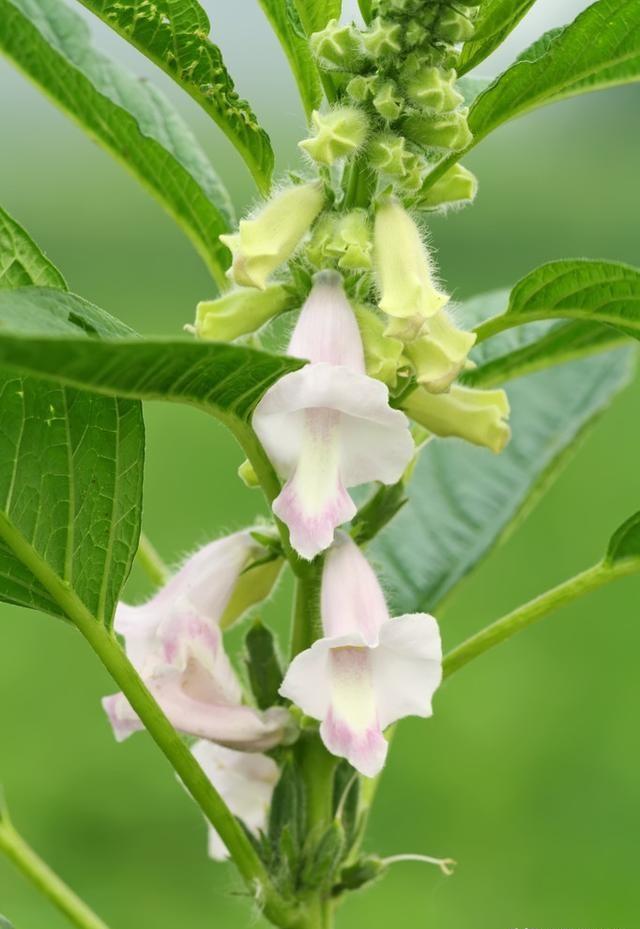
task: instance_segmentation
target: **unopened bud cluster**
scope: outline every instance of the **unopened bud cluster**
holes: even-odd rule
[[[420,0],[380,0],[373,4],[373,19],[365,30],[332,19],[325,28],[311,37],[311,47],[319,66],[336,88],[337,104],[327,113],[313,113],[312,134],[300,147],[319,164],[327,166],[360,153],[378,177],[378,189],[391,190],[397,196],[420,209],[432,210],[473,200],[477,184],[472,174],[459,165],[423,191],[423,185],[435,162],[449,153],[466,150],[472,140],[463,96],[456,87],[457,45],[472,38],[477,4],[434,2],[425,3]]]

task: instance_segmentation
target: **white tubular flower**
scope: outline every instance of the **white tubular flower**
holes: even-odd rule
[[[263,754],[239,752],[202,740],[195,743],[191,750],[196,759],[233,814],[242,820],[249,830],[256,835],[266,827],[268,812],[274,788],[279,778],[279,769],[272,759]],[[212,859],[220,861],[229,857],[229,852],[217,832],[209,825],[208,832],[208,853]]]
[[[265,393],[253,415],[253,427],[280,477],[287,481],[273,505],[274,513],[289,527],[292,545],[302,557],[310,560],[332,543],[336,527],[353,517],[357,510],[346,489],[375,480],[389,485],[399,480],[415,452],[405,415],[390,408],[387,387],[366,375],[362,342],[356,319],[344,293],[339,275],[325,271],[317,276],[313,289],[302,310],[289,346],[289,354],[307,359],[312,362],[300,370],[284,376]]]
[[[414,338],[419,334],[425,322],[445,306],[450,298],[438,289],[435,284],[428,254],[418,229],[411,217],[397,201],[389,199],[378,208],[375,220],[374,237],[375,264],[380,290],[380,309],[388,315],[405,324],[403,328],[397,323],[391,335],[408,340]]]
[[[321,185],[316,182],[288,188],[275,195],[254,218],[240,221],[238,233],[221,235],[220,240],[232,251],[233,261],[230,275],[237,284],[264,290],[270,275],[293,254],[299,243],[323,208],[324,198]]]
[[[432,697],[441,680],[442,647],[436,619],[426,614],[408,614],[391,620],[379,582],[362,552],[349,537],[341,533],[327,555],[322,579],[321,608],[324,636],[292,661],[279,692],[295,703],[308,715],[321,721],[320,734],[329,751],[348,760],[358,771],[369,777],[377,775],[384,765],[388,744],[382,733],[387,726],[408,715],[432,716]]]
[[[244,611],[265,593],[264,577],[256,576],[252,599],[248,594],[253,573],[268,568],[276,580],[272,563],[241,573],[264,549],[254,541],[247,530],[209,544],[192,556],[170,581],[148,603],[135,607],[120,602],[116,610],[115,630],[123,636],[128,657],[175,728],[187,734],[214,741],[230,747],[252,751],[270,748],[283,740],[289,717],[280,707],[261,712],[242,704],[242,688],[223,647],[221,623],[232,605]],[[118,742],[144,727],[122,693],[104,698],[103,703]]]

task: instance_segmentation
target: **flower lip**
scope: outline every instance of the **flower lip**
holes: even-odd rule
[[[308,365],[283,377],[267,391],[256,408],[253,419],[253,426],[268,455],[281,475],[288,478],[294,472],[300,453],[304,410],[331,409],[343,414],[348,424],[343,423],[340,434],[343,451],[341,458],[340,472],[344,485],[349,487],[375,480],[394,484],[401,476],[415,452],[405,414],[388,406],[388,389],[381,382],[346,367],[319,363]]]

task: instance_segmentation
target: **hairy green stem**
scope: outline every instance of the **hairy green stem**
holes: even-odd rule
[[[247,885],[253,898],[260,902],[266,916],[278,925],[287,929],[296,925],[291,906],[281,899],[274,889],[264,866],[246,835],[221,797],[148,690],[111,632],[96,620],[71,587],[60,578],[8,521],[4,515],[0,513],[0,536],[49,593],[65,614],[89,643],[114,680],[209,822],[219,834]]]
[[[301,573],[297,575],[294,601],[291,646],[291,658],[310,647],[321,634],[320,615],[320,593],[322,566],[322,558],[318,558],[312,563],[306,563]]]
[[[601,562],[539,596],[502,617],[455,648],[445,656],[443,664],[443,677],[448,677],[455,671],[467,664],[475,658],[562,606],[620,577],[640,572],[640,559],[630,559],[611,564]]]
[[[168,580],[170,573],[169,569],[148,537],[143,533],[141,533],[136,557],[151,581],[158,587],[163,586]]]
[[[25,841],[7,820],[0,822],[0,849],[40,892],[45,896],[80,929],[108,929],[107,924],[92,911],[37,854]]]

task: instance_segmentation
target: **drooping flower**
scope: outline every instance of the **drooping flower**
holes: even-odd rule
[[[496,453],[501,452],[509,441],[511,433],[507,420],[510,412],[508,397],[503,389],[483,390],[453,384],[449,392],[435,395],[420,388],[410,393],[403,403],[403,407],[411,418],[434,434],[443,437],[459,437],[476,445],[486,447]]]
[[[222,629],[253,604],[264,598],[272,587],[281,565],[273,560],[250,569],[250,564],[266,552],[246,530],[209,544],[192,556],[157,594],[141,606],[117,605],[114,630],[123,636],[128,657],[175,728],[182,732],[235,748],[252,751],[269,748],[283,740],[289,717],[279,707],[260,712],[242,703],[242,687],[223,648]],[[122,693],[104,698],[103,703],[118,742],[144,727]]]
[[[310,360],[310,364],[283,377],[264,394],[253,415],[253,427],[279,475],[287,482],[273,505],[274,513],[289,527],[292,545],[303,558],[311,559],[332,544],[335,528],[353,517],[357,510],[346,489],[375,480],[389,485],[399,479],[413,456],[414,448],[405,415],[389,407],[388,390],[384,384],[366,375],[362,342],[356,319],[344,293],[338,273],[325,272],[317,276],[313,289],[303,308],[289,345],[289,354]]]
[[[291,256],[321,210],[324,204],[324,197],[320,183],[309,183],[288,188],[275,195],[255,217],[240,221],[238,233],[220,236],[220,240],[231,250],[233,257],[231,276],[237,284],[265,290],[270,275]]]
[[[432,696],[440,683],[442,651],[438,626],[433,617],[419,612],[391,619],[379,582],[362,552],[349,537],[341,533],[327,555],[322,578],[321,613],[324,636],[292,661],[279,692],[295,703],[308,715],[321,721],[320,734],[327,748],[334,754],[345,758],[362,774],[373,778],[383,766],[389,746],[382,733],[387,726],[407,715],[430,716]]]
[[[240,752],[200,739],[190,750],[233,814],[243,821],[249,830],[255,834],[265,828],[272,795],[279,776],[279,769],[275,762],[265,754]],[[228,856],[228,852],[222,840],[214,828],[208,825],[208,853],[213,860],[225,860]]]

